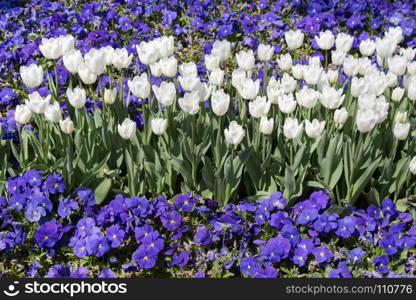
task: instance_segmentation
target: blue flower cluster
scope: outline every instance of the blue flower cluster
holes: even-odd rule
[[[8,179],[6,195],[0,197],[0,255],[6,259],[2,276],[59,277],[127,277],[135,276],[174,277],[297,277],[301,275],[311,277],[415,277],[416,260],[413,255],[416,242],[416,224],[411,213],[399,211],[390,199],[384,199],[381,207],[371,206],[364,210],[352,208],[342,209],[336,206],[325,191],[313,192],[310,197],[290,207],[281,193],[277,192],[264,199],[253,202],[244,201],[219,208],[216,201],[189,193],[178,195],[172,200],[161,195],[153,199],[116,195],[114,199],[101,207],[95,204],[94,192],[83,187],[66,193],[61,175],[55,173],[44,177],[38,170],[28,170],[23,175]],[[16,266],[11,258],[17,258],[22,262]]]

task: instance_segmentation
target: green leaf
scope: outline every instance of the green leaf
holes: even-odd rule
[[[111,188],[112,184],[112,180],[108,178],[104,178],[95,190],[95,200],[96,204],[100,205],[106,198]]]

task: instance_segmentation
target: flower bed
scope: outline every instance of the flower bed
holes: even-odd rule
[[[117,277],[167,277],[208,277],[219,278],[239,276],[254,277],[414,277],[415,271],[414,246],[416,242],[416,229],[412,213],[398,211],[391,199],[383,199],[381,208],[371,205],[366,209],[342,208],[335,205],[324,191],[317,191],[291,208],[287,208],[287,200],[278,192],[256,202],[245,201],[219,208],[217,202],[191,193],[181,194],[172,199],[161,196],[151,199],[118,195],[105,206],[96,206],[93,191],[83,188],[66,192],[60,174],[52,174],[44,178],[36,170],[31,170],[20,176],[8,180],[8,197],[0,197],[0,210],[1,222],[0,241],[2,276],[9,277]]]

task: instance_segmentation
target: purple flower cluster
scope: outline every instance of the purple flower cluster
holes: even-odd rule
[[[128,276],[168,276],[172,273],[181,277],[225,277],[234,276],[257,277],[291,277],[303,275],[314,277],[378,277],[415,276],[416,264],[412,250],[416,243],[416,227],[411,213],[399,211],[390,199],[384,199],[380,208],[372,205],[365,210],[352,208],[342,209],[335,206],[325,191],[313,192],[308,199],[299,202],[289,208],[287,200],[278,192],[256,202],[244,201],[218,208],[216,202],[190,193],[179,195],[172,199],[161,196],[151,199],[118,195],[112,201],[101,207],[95,205],[94,192],[80,187],[68,196],[64,196],[65,190],[61,176],[57,173],[44,177],[37,170],[28,170],[23,175],[8,179],[6,196],[0,197],[0,251],[7,257],[20,257],[22,261],[32,261],[29,265],[21,264],[21,274],[31,277],[105,277]],[[4,276],[17,276],[6,263]]]

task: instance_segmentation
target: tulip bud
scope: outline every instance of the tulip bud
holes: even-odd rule
[[[394,127],[393,128],[393,133],[395,137],[399,140],[403,140],[407,139],[410,129],[410,123],[395,123]]]
[[[28,66],[30,67],[22,66],[20,67],[20,71],[21,77],[23,81],[28,88],[35,88],[41,85],[43,80],[43,70],[42,66],[37,66],[36,64],[32,64]]]
[[[49,95],[45,97],[40,96],[40,94],[36,91],[30,94],[29,95],[29,100],[27,103],[27,105],[33,113],[42,114],[43,114],[47,106],[48,106],[50,102],[51,96]]]
[[[314,139],[320,136],[322,133],[325,127],[325,121],[321,121],[320,123],[317,119],[314,119],[311,123],[309,120],[305,120],[305,129],[307,136],[313,139]]]
[[[404,94],[405,90],[403,88],[397,87],[395,89],[394,88],[392,92],[391,99],[395,102],[400,102]]]
[[[62,119],[62,115],[59,104],[58,102],[55,102],[46,107],[44,114],[45,118],[50,121],[54,123],[60,122],[58,121]]]
[[[61,130],[66,134],[71,134],[74,130],[74,124],[72,120],[68,118],[64,119],[66,120],[60,120],[59,123]]]
[[[181,109],[191,115],[195,115],[199,112],[199,108],[200,98],[199,91],[194,91],[190,93],[189,92],[185,93],[183,97],[178,99],[178,102]]]
[[[151,125],[153,133],[157,135],[161,135],[166,131],[167,127],[167,120],[162,118],[156,118],[151,120]]]
[[[128,80],[127,84],[129,88],[133,95],[139,98],[143,99],[148,97],[150,93],[150,84],[146,73],[143,73],[139,76],[135,76],[132,80]]]
[[[32,114],[30,108],[26,105],[22,104],[16,106],[15,113],[14,112],[15,121],[19,124],[26,124],[30,121]]]
[[[214,70],[215,69],[219,68],[220,62],[220,57],[214,54],[208,54],[210,55],[205,55],[205,65],[207,70],[210,71]]]
[[[246,51],[242,50],[238,53],[236,55],[237,63],[239,67],[240,68],[246,71],[250,71],[254,68],[255,64],[255,58],[252,50],[251,49]]]
[[[245,135],[245,132],[241,125],[238,125],[236,121],[231,121],[229,125],[228,129],[224,129],[224,133],[226,141],[229,144],[236,146],[241,143],[241,142]]]
[[[167,77],[173,77],[176,75],[178,66],[178,63],[176,58],[172,56],[172,57],[167,58],[163,58],[160,62],[161,62],[161,70],[163,75]]]
[[[115,87],[112,89],[105,89],[104,92],[104,102],[109,105],[113,104],[115,102],[117,95],[117,88]]]
[[[68,88],[66,93],[69,101],[72,106],[78,109],[83,108],[86,102],[86,92],[84,89],[77,87],[73,89],[69,88]]]
[[[120,136],[124,139],[128,140],[132,139],[135,135],[136,129],[137,126],[135,122],[128,118],[125,118],[122,124],[118,124],[118,132]]]
[[[213,111],[217,116],[221,116],[225,115],[228,110],[230,101],[230,97],[229,95],[225,93],[223,89],[222,89],[212,92],[211,101],[211,106]]]
[[[219,86],[223,84],[224,78],[224,71],[218,68],[219,69],[214,69],[209,75],[209,81],[212,85]]]
[[[414,156],[410,162],[409,167],[410,172],[414,175],[416,175],[416,155],[415,158]]]
[[[332,48],[334,43],[335,38],[331,31],[329,30],[324,31],[326,32],[320,32],[319,38],[318,36],[315,36],[315,40],[318,45],[320,49],[324,50],[328,50]]]
[[[338,80],[339,74],[337,70],[335,70],[329,69],[327,72],[327,76],[329,81],[331,84],[335,84]]]
[[[262,116],[260,120],[260,124],[259,128],[260,132],[266,135],[270,135],[272,133],[274,125],[274,121],[271,117],[269,120],[266,116]]]
[[[361,42],[359,46],[360,53],[364,56],[369,56],[373,55],[376,47],[375,44],[375,42],[369,39],[368,39],[361,41]]]
[[[262,116],[266,116],[269,112],[271,106],[271,102],[267,100],[266,96],[260,97],[262,96],[258,96],[254,101],[249,102],[249,111],[250,115],[254,118],[261,118]]]
[[[290,50],[293,50],[299,48],[303,45],[304,38],[304,34],[298,29],[299,30],[290,30],[285,33],[285,40],[287,45]]]
[[[398,123],[405,123],[407,118],[407,112],[402,112],[398,111],[395,117],[395,122]]]
[[[261,43],[258,47],[257,52],[258,52],[258,56],[261,61],[267,61],[271,60],[274,50],[273,46],[269,45],[266,45]]]
[[[84,84],[88,84],[87,85],[95,83],[97,79],[97,75],[95,73],[91,72],[86,63],[84,63],[80,65],[78,69],[78,73],[80,77]]]
[[[176,94],[176,90],[174,84],[171,82],[162,82],[160,86],[153,85],[152,88],[158,102],[162,104],[164,106],[170,106],[173,102]]]
[[[348,114],[347,110],[343,107],[339,109],[337,109],[335,110],[334,115],[334,121],[336,125],[336,128],[341,129],[346,122],[348,118]]]
[[[286,138],[289,139],[293,139],[297,138],[300,134],[302,130],[303,126],[303,124],[299,124],[298,120],[295,118],[288,117],[285,121],[283,129],[283,132]]]
[[[225,61],[230,57],[231,53],[231,43],[226,40],[221,40],[223,41],[216,40],[213,45],[213,50],[212,48],[211,53],[217,55],[220,59],[220,63],[224,62]]]
[[[63,62],[65,67],[71,74],[75,74],[78,72],[79,68],[84,62],[83,55],[82,57],[81,51],[74,49],[72,49],[63,56]]]
[[[132,61],[133,56],[131,53],[129,56],[127,49],[123,48],[119,49],[115,49],[115,50],[112,56],[112,63],[116,68],[120,70],[121,69],[128,68],[130,65]],[[107,52],[104,51],[104,55],[107,55]]]

